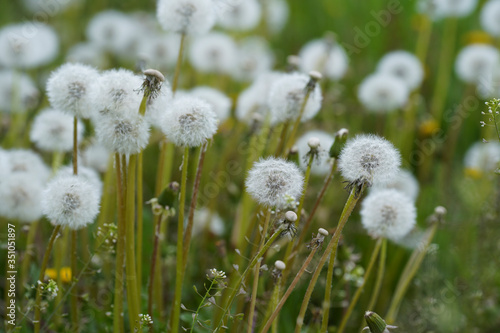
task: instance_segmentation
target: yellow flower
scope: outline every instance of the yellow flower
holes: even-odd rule
[[[480,179],[482,176],[482,171],[476,168],[467,168],[464,170],[465,176],[475,179]]]
[[[45,275],[51,279],[56,280],[57,276],[56,270],[52,268],[47,268],[45,272]]]
[[[432,119],[428,119],[428,120],[423,121],[420,125],[418,130],[421,137],[429,137],[431,136],[439,129],[438,124],[436,121]]]
[[[64,283],[70,283],[72,279],[71,268],[69,267],[62,267],[59,272],[59,276],[61,277],[61,282]],[[45,272],[45,275],[51,279],[56,280],[57,280],[58,276],[56,269],[52,268],[47,268]]]
[[[471,31],[465,35],[466,44],[478,44],[476,43],[485,44],[493,44],[494,42],[493,38],[487,33],[483,31]]]

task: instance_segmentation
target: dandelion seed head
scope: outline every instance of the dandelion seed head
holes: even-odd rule
[[[85,181],[97,190],[98,198],[100,199],[102,194],[103,184],[97,172],[93,169],[84,166],[78,165],[78,177]],[[61,167],[58,171],[56,176],[69,176],[73,175],[73,166],[72,165]]]
[[[347,141],[339,157],[338,165],[343,177],[350,182],[364,182],[368,184],[383,184],[392,180],[399,170],[400,164],[400,155],[396,148],[388,141],[375,135],[359,135],[354,138]]]
[[[48,179],[50,175],[50,171],[43,161],[39,155],[34,152],[30,150],[24,149],[13,149],[7,151],[8,169],[8,173],[12,174],[17,173],[23,174],[27,176],[32,176],[38,178],[40,182],[44,183]]]
[[[16,172],[4,177],[0,182],[0,216],[9,219],[18,220],[22,222],[32,222],[38,220],[42,215],[42,208],[41,204],[43,189],[43,184],[38,178],[36,174],[29,174]]]
[[[416,89],[422,82],[424,75],[423,67],[419,59],[412,53],[400,50],[396,51],[390,52],[383,57],[378,64],[377,69],[378,72],[394,75],[404,81],[407,85],[410,91]]]
[[[306,73],[315,70],[320,72],[328,78],[332,80],[337,81],[344,77],[348,69],[349,59],[344,49],[334,41],[330,41],[326,39],[315,39],[305,44],[299,52],[300,65],[299,66],[301,71]]]
[[[334,141],[333,136],[323,131],[314,130],[307,132],[300,137],[295,144],[298,150],[299,158],[299,163],[301,170],[307,170],[308,159],[306,156],[311,149],[308,143],[311,138],[316,138],[319,143],[319,153],[313,162],[311,166],[311,173],[317,175],[326,175],[330,170],[330,161],[328,153]]]
[[[419,184],[415,176],[409,171],[404,169],[400,169],[392,180],[385,184],[375,184],[372,190],[374,191],[382,189],[394,189],[399,191],[404,194],[409,198],[415,202],[417,198],[419,193]]]
[[[404,194],[394,189],[380,189],[382,190],[372,191],[363,201],[360,213],[363,227],[367,230],[369,234],[376,238],[381,237],[393,240],[397,240],[402,238],[408,234],[414,227],[416,223],[416,210],[413,201]]]
[[[61,111],[49,108],[43,110],[35,117],[31,127],[30,136],[31,141],[35,144],[35,146],[44,151],[55,152],[64,152],[71,151],[73,147],[73,117]],[[82,122],[78,120],[77,125],[77,139],[79,143],[83,137],[84,127]]]
[[[269,0],[264,7],[266,13],[264,13],[269,30],[271,34],[276,34],[283,30],[289,18],[290,10],[288,3],[284,0]]]
[[[212,32],[205,35],[197,37],[192,43],[189,50],[189,59],[194,68],[201,72],[207,72],[224,73],[228,74],[235,70],[238,49],[236,44],[230,36],[220,32]]]
[[[80,159],[79,159],[83,166],[90,168],[102,173],[106,172],[109,163],[110,151],[101,144],[96,141],[81,151]]]
[[[226,230],[223,219],[215,212],[213,212],[203,206],[202,208],[196,210],[194,214],[193,226],[192,233],[193,237],[200,235],[207,231],[216,236],[222,236]]]
[[[490,0],[485,3],[482,8],[480,14],[480,22],[483,29],[491,35],[496,37],[500,36],[500,23],[498,19],[500,16],[500,0]]]
[[[163,132],[169,140],[178,146],[185,146],[194,147],[201,146],[207,140],[211,138],[217,132],[218,121],[217,117],[210,104],[198,98],[192,97],[181,96],[175,98],[165,112],[161,122],[161,127]]]
[[[48,184],[43,194],[42,205],[44,213],[52,223],[75,230],[80,229],[93,222],[99,211],[99,190],[81,176],[60,174],[51,180]]]
[[[39,101],[40,94],[38,89],[32,79],[28,75],[10,70],[4,69],[0,71],[0,111],[11,113],[23,113],[30,109],[32,109],[36,107]],[[20,103],[13,103],[12,97],[13,95],[13,89],[15,89]]]
[[[251,81],[257,78],[261,74],[271,71],[274,61],[274,56],[267,41],[260,37],[252,36],[241,40],[238,44],[237,62],[234,70],[231,74],[234,79],[240,81]]]
[[[308,75],[296,73],[283,75],[274,82],[269,93],[269,105],[271,112],[271,123],[275,124],[284,122],[288,120],[294,121],[299,115],[306,93],[306,87],[310,79]],[[319,85],[315,85],[308,98],[301,120],[303,122],[312,118],[317,114],[321,107],[322,95]]]
[[[457,75],[461,80],[467,83],[478,83],[489,75],[497,67],[500,60],[500,54],[496,48],[490,45],[482,44],[473,44],[465,47],[460,51],[456,59],[455,68]]]
[[[207,33],[213,26],[216,20],[216,16],[214,4],[212,0],[159,0],[157,8],[157,18],[161,26],[166,30],[181,34],[196,35]]]
[[[392,75],[385,73],[376,73],[365,78],[358,88],[358,98],[365,108],[370,111],[380,113],[387,113],[402,108],[407,103],[409,96],[409,90],[404,81]]]
[[[191,96],[193,96],[203,100],[210,104],[217,117],[221,122],[229,118],[232,104],[232,100],[219,90],[206,86],[200,86],[193,89],[189,92]]]
[[[163,67],[171,68],[175,66],[177,60],[180,43],[179,35],[171,34],[149,34],[142,37],[139,43],[138,50],[140,58],[145,59],[149,65],[155,68],[165,68]]]
[[[271,157],[254,163],[248,174],[247,178],[245,182],[247,191],[256,201],[262,205],[269,207],[276,207],[276,209],[285,209],[289,204],[290,198],[296,199],[302,194],[303,180],[303,175],[295,164],[279,158],[273,158]]]
[[[262,12],[261,4],[256,0],[230,0],[226,6],[218,6],[218,25],[226,29],[237,31],[247,31],[256,27],[260,21]]]
[[[73,45],[67,52],[66,61],[72,63],[79,63],[88,65],[97,68],[103,68],[108,67],[108,61],[105,55],[105,51],[94,43],[90,42],[84,42]]]
[[[467,16],[473,12],[477,5],[477,0],[432,0],[434,7],[434,17],[437,19],[448,17],[463,17]]]
[[[489,143],[476,142],[468,149],[465,155],[464,160],[464,164],[466,168],[471,169],[487,172],[491,172],[499,167],[500,159],[500,143],[496,142],[487,142]]]

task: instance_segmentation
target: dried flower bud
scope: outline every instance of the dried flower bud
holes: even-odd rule
[[[296,213],[292,211],[288,211],[285,213],[285,217],[287,221],[291,222],[295,222],[297,219],[298,218]]]
[[[328,234],[329,234],[327,230],[323,228],[319,228],[318,231],[318,233],[324,236],[328,236]]]

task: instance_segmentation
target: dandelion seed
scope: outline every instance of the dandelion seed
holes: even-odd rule
[[[354,138],[347,141],[339,157],[339,168],[344,178],[349,181],[355,183],[366,183],[370,185],[374,183],[383,184],[392,180],[399,170],[400,162],[400,155],[396,148],[388,141],[375,135],[359,135]]]
[[[211,138],[216,133],[218,124],[217,118],[210,105],[204,101],[200,99],[192,97],[181,97],[174,98],[174,100],[166,111],[161,121],[161,125],[163,132],[169,140],[178,146],[185,146],[194,147],[201,146],[207,140]]]
[[[303,176],[294,163],[277,158],[266,158],[254,163],[245,182],[247,191],[258,203],[268,207],[274,207],[281,209],[288,207],[290,203],[289,198],[297,199],[302,194],[303,180]]]
[[[363,201],[360,213],[362,220],[363,227],[367,230],[369,234],[376,238],[381,237],[387,238],[393,240],[399,240],[408,234],[414,228],[416,221],[416,210],[413,201],[403,193],[394,189],[383,189],[372,191]]]
[[[43,196],[42,205],[44,212],[48,219],[55,224],[67,227],[74,230],[82,228],[93,222],[99,211],[99,190],[81,177],[76,175],[67,175],[61,174],[49,182]]]

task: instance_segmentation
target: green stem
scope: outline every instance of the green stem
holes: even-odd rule
[[[173,91],[174,95],[178,87],[178,82],[182,65],[183,54],[186,35],[187,34],[181,34],[180,44],[178,56],[175,71],[174,78],[172,84],[172,93]]]
[[[215,283],[216,279],[214,278],[211,283],[205,294],[202,299],[198,307],[194,316],[193,317],[192,325],[191,326],[190,333],[192,333],[196,323],[197,322],[198,314],[200,310],[204,304],[205,301],[210,294],[210,292]]]
[[[25,254],[24,254],[21,266],[21,276],[20,295],[24,295],[24,284],[28,281],[28,277],[31,260],[34,256],[35,251],[35,246],[34,242],[39,222],[40,221],[33,221],[30,225],[27,237]]]
[[[185,147],[183,160],[180,193],[179,209],[178,214],[177,239],[176,270],[175,293],[173,307],[173,313],[171,321],[171,329],[173,333],[177,333],[179,329],[180,317],[180,311],[184,270],[183,257],[184,215],[186,192],[186,188],[188,173],[189,147]]]
[[[327,248],[322,256],[318,265],[312,277],[303,300],[299,314],[297,318],[295,332],[300,333],[302,327],[305,314],[313,291],[322,269],[328,257],[335,257],[338,244],[343,229],[349,217],[360,198],[366,184],[362,184],[361,189],[355,188],[352,189],[343,210],[334,234],[327,246]],[[331,288],[331,285],[326,285],[326,288]]]
[[[76,292],[71,294],[71,300],[70,302],[71,306],[71,310],[72,332],[79,332],[78,307],[78,296]],[[71,275],[72,277],[76,276],[77,268],[77,230],[71,230]],[[59,276],[61,272],[57,272]]]
[[[253,282],[251,299],[249,312],[248,319],[248,328],[247,333],[252,333],[253,331],[254,316],[255,306],[258,289],[259,278],[260,272],[260,261],[258,261],[254,270],[254,277]],[[262,232],[259,247],[260,251],[264,245],[269,225],[271,213],[271,209],[267,209],[264,225]]]
[[[40,329],[41,309],[42,291],[41,287],[44,279],[45,273],[52,248],[60,230],[62,226],[58,225],[53,229],[53,231],[43,257],[42,264],[40,268],[40,272],[38,280],[36,284],[37,286],[35,304],[35,314],[33,324],[34,322],[34,332],[39,333]]]
[[[364,275],[362,284],[358,287],[343,317],[338,329],[338,333],[342,333],[343,332],[348,321],[360,296],[363,291],[367,281],[369,279],[372,270],[374,266],[382,245],[384,239],[379,238],[376,243],[375,247],[373,251],[368,265]],[[322,327],[321,331],[322,333],[327,331],[328,316],[327,314],[326,319],[327,320],[322,322]],[[325,312],[329,312],[327,308]],[[326,301],[326,295],[325,297],[325,303]],[[330,299],[328,297],[328,302]],[[325,311],[325,307],[323,310]]]
[[[312,89],[307,88],[307,91],[305,95],[300,109],[299,114],[295,121],[290,135],[287,140],[287,144],[285,146],[285,150],[282,152],[284,156],[288,156],[289,151],[291,148],[294,142],[296,134],[298,131],[299,126],[300,128],[300,123],[307,104],[309,98],[312,91]]]
[[[143,150],[138,154],[137,165],[137,229],[137,244],[136,248],[137,270],[137,288],[139,295],[141,294],[142,282],[142,265],[143,243],[143,178]]]
[[[311,252],[297,273],[294,279],[288,288],[278,304],[276,305],[275,309],[260,332],[262,333],[266,333],[272,325],[276,322],[275,320],[284,304],[296,286],[305,270],[306,270],[309,264],[317,251],[318,247],[315,247]]]
[[[152,255],[148,289],[148,314],[153,317],[153,291],[154,287],[155,277],[156,268],[158,260],[158,251],[160,236],[161,224],[166,218],[165,214],[161,213],[155,220],[154,231],[153,251]]]
[[[117,183],[117,203],[118,209],[117,242],[116,253],[114,297],[113,318],[113,333],[119,333],[124,331],[123,322],[123,292],[124,276],[123,267],[125,259],[125,222],[124,217],[125,205],[124,201],[122,169],[120,156],[117,152],[115,156]]]
[[[416,274],[427,252],[429,246],[437,230],[438,225],[436,222],[427,230],[423,244],[415,249],[405,267],[398,283],[387,314],[385,317],[386,322],[390,324],[394,323],[402,300],[406,292],[411,281]]]
[[[139,299],[137,285],[135,251],[134,236],[135,238],[135,201],[136,187],[135,189],[137,158],[137,154],[132,154],[129,158],[125,196],[125,228],[126,232],[125,237],[125,254],[126,266],[125,264],[126,278],[127,301],[129,312],[129,321],[131,330],[135,329],[139,316]]]

